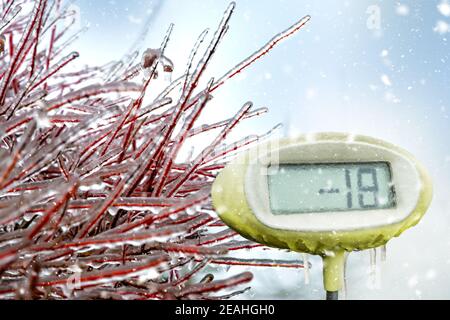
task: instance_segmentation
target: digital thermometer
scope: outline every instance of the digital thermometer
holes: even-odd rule
[[[346,252],[369,249],[385,245],[391,238],[396,237],[419,222],[429,207],[433,193],[431,180],[425,168],[409,153],[391,144],[370,137],[339,133],[321,133],[277,140],[261,144],[238,157],[221,172],[212,188],[213,205],[222,220],[230,227],[248,239],[273,247],[322,256],[324,263],[324,287],[332,296],[343,288]]]

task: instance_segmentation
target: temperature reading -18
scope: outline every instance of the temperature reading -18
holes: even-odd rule
[[[391,170],[388,163],[377,162],[373,163],[306,164],[296,165],[281,165],[277,167],[270,167],[268,176],[270,200],[272,212],[276,215],[306,213],[360,210],[361,211],[369,210],[388,209],[395,206],[395,200],[391,177]]]

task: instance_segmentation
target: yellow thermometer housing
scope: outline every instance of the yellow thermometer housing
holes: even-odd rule
[[[329,292],[337,292],[343,288],[346,252],[362,250],[384,246],[391,238],[399,236],[406,230],[419,222],[431,203],[433,191],[431,180],[425,168],[413,155],[398,147],[380,140],[365,136],[342,133],[319,133],[270,141],[261,144],[239,156],[223,170],[217,178],[212,189],[213,204],[221,219],[230,227],[248,239],[268,246],[321,256],[324,261],[324,287]]]

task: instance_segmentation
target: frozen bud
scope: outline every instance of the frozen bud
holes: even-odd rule
[[[163,72],[172,73],[173,71],[173,65],[164,65],[163,70],[165,71]]]
[[[152,70],[156,63],[159,63],[158,69],[164,73],[170,76],[173,72],[174,68],[172,61],[166,57],[161,55],[161,50],[157,49],[148,49],[143,53],[141,65],[142,69],[144,69],[146,78],[150,77],[150,73],[153,72],[153,76],[156,80],[158,77],[158,70]]]
[[[154,49],[148,49],[143,53],[142,60],[142,67],[145,69],[152,67],[155,62],[160,56],[161,53],[159,49],[158,50]]]
[[[0,56],[2,56],[4,54],[5,50],[6,39],[4,35],[0,35]]]

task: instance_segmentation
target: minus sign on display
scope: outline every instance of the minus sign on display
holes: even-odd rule
[[[320,189],[319,192],[320,195],[329,194],[336,194],[340,193],[340,189]]]

